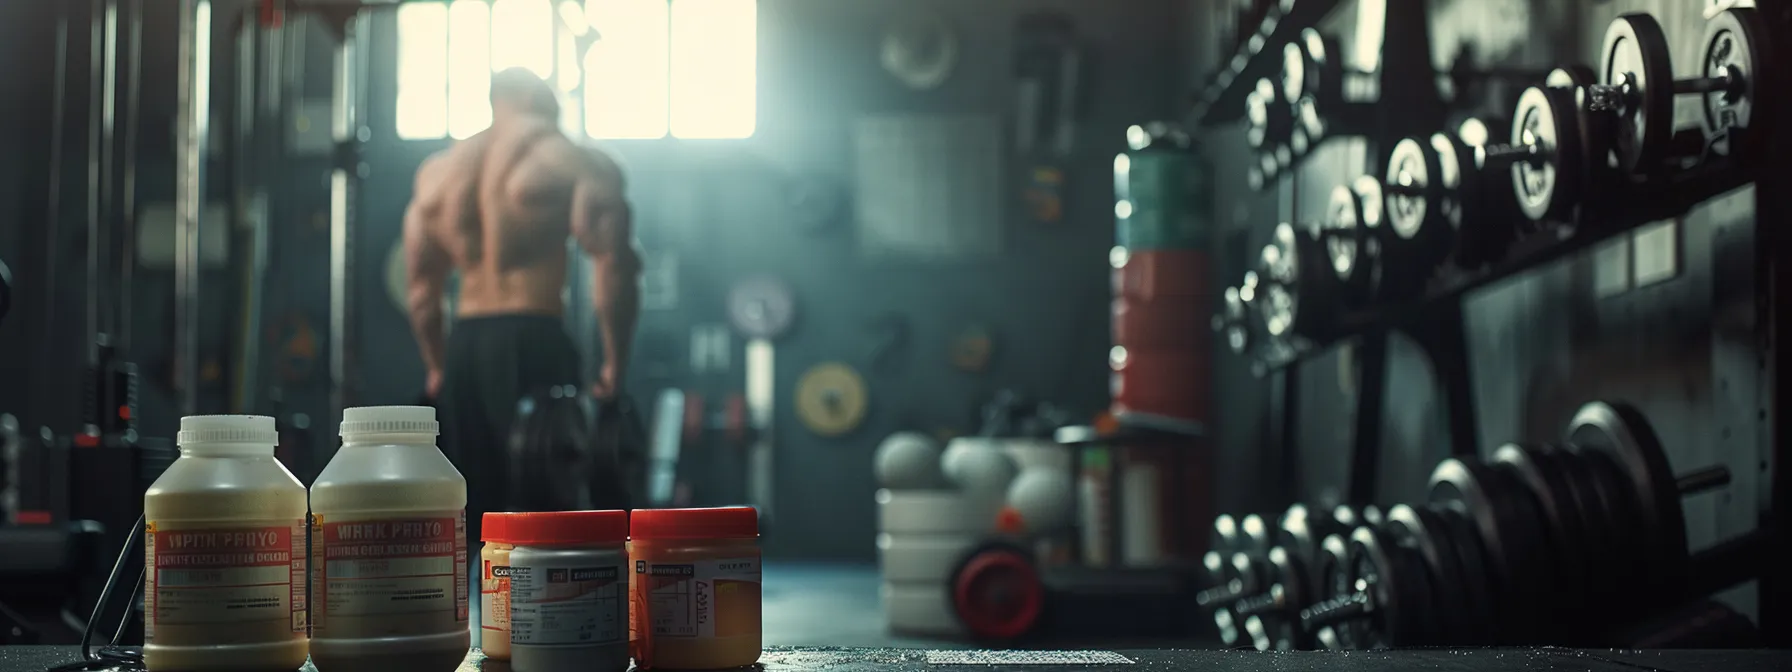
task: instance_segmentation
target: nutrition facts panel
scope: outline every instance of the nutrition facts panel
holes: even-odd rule
[[[511,600],[510,609],[511,642],[515,645],[538,646],[611,644],[625,641],[627,634],[626,597],[621,566],[578,567],[524,566],[514,561],[510,569]]]

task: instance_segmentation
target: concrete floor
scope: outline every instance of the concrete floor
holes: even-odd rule
[[[828,646],[886,648],[973,648],[969,643],[946,640],[917,639],[891,635],[885,626],[876,565],[768,561],[765,566],[762,588],[764,643],[769,646]]]

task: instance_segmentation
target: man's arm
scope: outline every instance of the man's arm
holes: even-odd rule
[[[612,169],[588,174],[574,188],[571,226],[574,236],[593,264],[593,300],[606,360],[596,393],[607,398],[618,392],[625,372],[639,311],[639,278],[642,262],[633,244],[631,213],[624,196],[620,175]]]
[[[403,239],[407,264],[408,284],[407,298],[411,327],[419,346],[422,359],[428,373],[426,393],[433,398],[439,390],[445,356],[445,321],[443,299],[446,280],[452,267],[451,258],[431,234],[427,213],[413,200],[406,212],[403,227]],[[420,170],[418,189],[422,190],[422,170]]]

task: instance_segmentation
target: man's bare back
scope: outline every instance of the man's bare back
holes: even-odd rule
[[[417,174],[413,199],[403,227],[409,271],[411,319],[431,378],[427,383],[432,395],[440,383],[443,354],[441,295],[450,271],[461,273],[457,316],[463,318],[502,315],[559,315],[566,274],[565,240],[571,235],[595,264],[594,295],[606,357],[604,379],[597,382],[599,394],[613,393],[629,349],[637,304],[639,261],[630,238],[630,219],[619,168],[608,156],[575,145],[543,117],[521,116],[496,122],[491,128],[426,159]]]

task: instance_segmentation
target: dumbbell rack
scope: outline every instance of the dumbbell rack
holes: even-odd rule
[[[1299,345],[1257,349],[1253,370],[1260,375],[1278,374],[1279,441],[1285,453],[1297,444],[1298,365],[1340,343],[1355,341],[1358,368],[1352,463],[1346,498],[1352,504],[1367,504],[1377,491],[1377,469],[1387,382],[1387,340],[1395,332],[1412,339],[1430,362],[1443,395],[1453,456],[1477,456],[1479,435],[1464,324],[1463,297],[1476,290],[1577,253],[1647,223],[1684,214],[1697,203],[1672,192],[1665,198],[1655,194],[1640,207],[1623,198],[1609,199],[1603,207],[1582,207],[1575,226],[1518,239],[1501,260],[1481,269],[1442,268],[1417,298],[1341,314],[1321,336]],[[1758,365],[1758,370],[1731,370],[1739,380],[1760,380],[1757,423],[1767,460],[1778,466],[1792,461],[1792,432],[1781,430],[1776,419],[1792,415],[1792,358],[1780,354],[1782,340],[1792,338],[1792,314],[1774,307],[1792,300],[1792,236],[1773,224],[1792,221],[1792,170],[1759,170],[1756,175],[1754,245],[1755,348],[1743,358]],[[1373,162],[1404,135],[1441,128],[1443,115],[1431,74],[1402,64],[1429,64],[1428,5],[1420,0],[1388,0],[1380,72],[1381,100],[1400,100],[1401,106],[1383,106],[1380,124],[1365,136]],[[1240,40],[1238,52],[1198,92],[1187,117],[1200,127],[1238,120],[1246,96],[1260,77],[1270,76],[1281,63],[1282,48],[1341,4],[1331,0],[1298,0],[1273,6],[1254,37]],[[1773,646],[1792,645],[1792,570],[1783,567],[1768,571],[1759,582],[1760,625],[1765,640]],[[1770,520],[1792,520],[1792,472],[1776,467],[1771,474]],[[1758,7],[1776,35],[1792,35],[1792,2],[1759,2]],[[1770,123],[1761,156],[1792,156],[1792,128]],[[1620,185],[1593,184],[1586,189],[1624,188]],[[1368,174],[1380,174],[1382,166],[1368,165]],[[1787,87],[1783,78],[1767,86]]]

